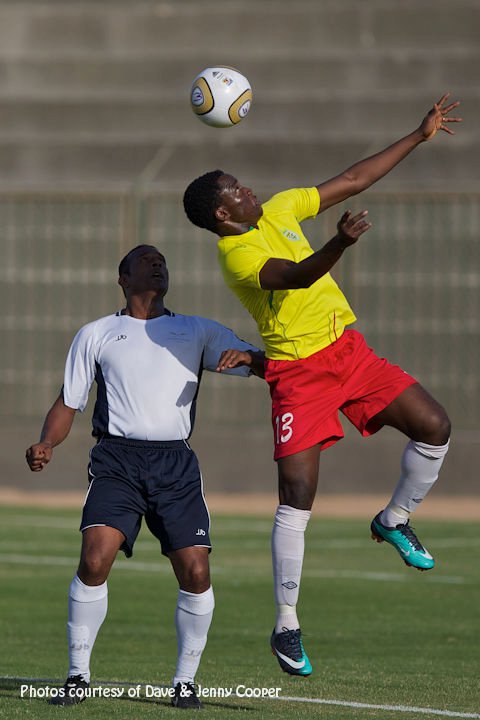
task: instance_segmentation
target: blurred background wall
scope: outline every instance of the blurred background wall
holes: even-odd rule
[[[449,409],[454,425],[453,443],[436,493],[476,494],[476,453],[480,444],[478,357],[480,348],[479,290],[480,173],[479,0],[304,0],[176,0],[160,2],[1,0],[0,5],[0,220],[1,262],[0,447],[2,486],[76,489],[85,487],[90,413],[77,418],[70,439],[56,451],[54,463],[40,476],[29,473],[23,458],[25,448],[38,439],[42,419],[61,387],[64,359],[73,335],[82,324],[118,309],[123,301],[116,284],[118,260],[139,241],[157,244],[167,256],[172,281],[167,303],[175,311],[214,317],[255,343],[258,339],[254,323],[223,284],[217,264],[215,236],[192,227],[184,217],[180,196],[191,178],[219,166],[253,187],[261,199],[284,187],[315,185],[414,129],[444,90],[461,99],[464,121],[453,138],[444,133],[423,146],[374,187],[348,206],[368,209],[375,228],[340,261],[335,273],[360,319],[357,325],[374,348],[412,373]],[[267,388],[260,382],[206,375],[202,382],[193,445],[201,458],[208,490],[267,491],[275,487]],[[388,429],[365,442],[345,425],[347,439],[323,455],[319,487],[322,492],[383,492],[392,488],[404,439]],[[249,116],[239,127],[219,130],[202,125],[188,107],[191,81],[202,68],[218,64],[234,65],[250,78],[255,99]],[[316,248],[331,236],[343,208],[337,207],[307,224],[307,234]]]

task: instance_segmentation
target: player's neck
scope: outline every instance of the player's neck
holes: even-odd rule
[[[220,237],[240,235],[244,234],[257,227],[257,223],[246,221],[248,222],[241,223],[225,222],[219,225],[219,231]]]
[[[155,318],[164,315],[166,312],[163,296],[158,296],[157,294],[145,293],[128,297],[126,307],[123,312],[123,314],[133,317],[133,318],[146,320]]]

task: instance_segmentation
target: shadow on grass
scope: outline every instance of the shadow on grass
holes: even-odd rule
[[[235,710],[245,712],[254,711],[254,708],[243,705],[226,703],[228,702],[205,701],[201,699],[203,709],[216,708],[227,710]],[[161,707],[165,707],[173,709],[171,703],[168,701],[151,698],[131,698],[122,696],[121,698],[116,698],[117,700],[135,703],[154,705]]]

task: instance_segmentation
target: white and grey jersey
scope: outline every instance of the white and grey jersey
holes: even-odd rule
[[[169,441],[187,439],[193,430],[196,400],[202,369],[215,371],[222,351],[231,348],[242,350],[258,350],[255,347],[239,339],[233,332],[217,322],[202,317],[168,314],[145,321],[117,313],[84,325],[73,339],[66,362],[63,391],[64,402],[69,407],[84,411],[93,381],[97,382],[97,397],[93,417],[93,434],[98,437],[106,434],[141,440]],[[251,372],[246,366],[225,371],[229,374],[248,376]]]

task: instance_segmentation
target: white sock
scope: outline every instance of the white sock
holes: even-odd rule
[[[418,442],[410,441],[404,451],[401,464],[401,476],[390,501],[380,517],[380,521],[387,527],[394,527],[399,524],[405,524],[409,517],[410,513],[414,511],[425,497],[436,481],[449,445],[449,440],[445,445],[436,446]]]
[[[69,595],[69,605],[67,629],[67,635],[69,651],[69,667],[68,676],[82,675],[86,681],[90,682],[90,657],[97,634],[106,616],[108,604],[108,594],[107,581],[98,586],[86,586],[76,574],[70,586]]]
[[[311,513],[310,511],[297,509],[287,505],[278,505],[276,513],[272,533],[272,556],[274,587],[274,592],[277,609],[275,632],[280,632],[284,629],[299,629],[299,623],[296,611],[296,606],[298,599],[304,552],[304,535]]]
[[[213,615],[214,605],[214,595],[212,587],[204,592],[196,594],[179,589],[175,618],[175,622],[177,634],[178,651],[177,664],[173,683],[174,687],[178,682],[187,683],[193,683],[207,639],[207,635]]]

